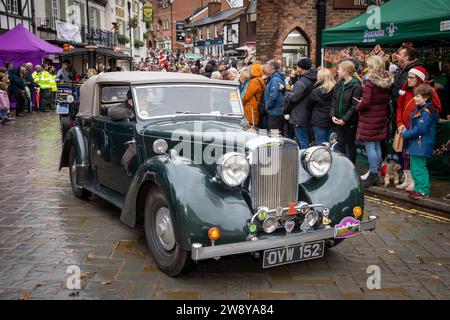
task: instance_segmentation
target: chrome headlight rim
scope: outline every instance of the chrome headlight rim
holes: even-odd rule
[[[331,168],[332,164],[332,155],[331,151],[327,148],[323,146],[314,146],[305,150],[302,155],[302,166],[308,173],[317,178],[321,178],[327,174]],[[328,165],[325,170],[320,171],[322,172],[317,172],[317,168],[313,168],[313,164],[317,164],[314,161],[315,157],[318,153],[322,153],[326,155],[329,159]]]
[[[249,175],[250,171],[250,166],[247,159],[243,153],[233,152],[228,152],[220,157],[217,163],[217,173],[223,183],[230,187],[236,187],[242,185]],[[229,172],[227,174],[228,167],[231,161],[235,161],[240,160],[242,165],[242,172],[243,174],[234,181],[230,180],[231,179]]]

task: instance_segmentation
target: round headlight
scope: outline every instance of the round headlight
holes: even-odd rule
[[[167,151],[168,147],[168,146],[167,142],[163,139],[158,139],[154,141],[153,146],[153,151],[157,154],[163,154]]]
[[[222,181],[226,184],[231,187],[235,187],[243,183],[247,177],[249,173],[250,167],[248,162],[244,155],[240,153],[233,152],[229,152],[224,155],[218,160],[217,165],[217,172]]]
[[[332,161],[332,156],[330,150],[322,146],[316,146],[305,150],[302,156],[302,165],[309,173],[315,177],[319,178],[327,174],[331,167]]]

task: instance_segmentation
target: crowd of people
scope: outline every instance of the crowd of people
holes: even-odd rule
[[[70,65],[69,60],[62,62],[62,67],[57,73],[54,66],[47,64],[33,66],[31,62],[25,63],[19,66],[15,67],[12,62],[6,62],[4,67],[0,67],[0,125],[3,126],[9,122],[15,120],[15,117],[22,117],[25,115],[30,114],[36,111],[41,112],[47,112],[55,110],[55,106],[57,87],[57,82],[65,82],[72,81],[77,74]],[[14,110],[14,115],[10,112]]]
[[[337,132],[337,148],[355,164],[357,153],[357,142],[365,146],[369,164],[369,174],[364,183],[365,187],[378,185],[379,181],[378,173],[387,156],[387,144],[397,132],[403,140],[402,152],[398,155],[403,171],[403,182],[395,188],[408,191],[412,198],[420,199],[428,197],[430,192],[430,182],[426,165],[427,158],[431,157],[435,139],[436,129],[442,106],[437,90],[442,89],[439,83],[432,80],[427,72],[417,59],[417,52],[412,46],[402,46],[397,52],[395,61],[375,55],[368,58],[363,68],[351,59],[343,60],[333,68],[314,68],[311,60],[305,57],[298,61],[295,70],[286,69],[280,60],[272,60],[262,65],[258,60],[247,63],[241,60],[208,58],[203,60],[187,60],[182,55],[153,51],[149,60],[139,65],[139,71],[151,70],[200,74],[212,79],[239,80],[245,118],[251,126],[271,130],[276,130],[285,136],[296,140],[300,148],[306,148],[314,144],[321,144],[328,141],[331,132]]]
[[[441,110],[441,102],[436,90],[425,69],[417,59],[417,52],[413,47],[403,46],[398,51],[394,62],[376,55],[368,57],[363,73],[357,73],[361,69],[357,62],[350,59],[341,61],[335,68],[314,68],[311,59],[305,57],[298,61],[295,70],[283,68],[280,60],[271,60],[262,65],[258,60],[248,61],[230,58],[208,57],[196,60],[187,58],[181,53],[162,50],[152,50],[148,59],[135,67],[139,71],[155,71],[199,74],[212,79],[238,81],[246,120],[251,127],[277,131],[285,136],[296,140],[301,149],[326,142],[333,131],[337,133],[337,148],[355,164],[357,152],[356,142],[364,144],[367,154],[370,172],[363,184],[367,187],[379,184],[378,172],[387,155],[387,143],[396,132],[404,141],[399,160],[403,170],[403,182],[396,187],[410,192],[410,197],[419,199],[429,197],[430,183],[425,161],[431,157],[435,139],[436,124]],[[10,111],[14,103],[17,118],[35,109],[44,112],[54,109],[56,83],[60,81],[66,82],[74,79],[76,73],[69,61],[64,61],[61,69],[56,73],[54,67],[47,65],[42,66],[29,63],[14,68],[10,62],[0,69],[0,109],[3,123],[13,120]],[[98,73],[121,70],[111,60],[109,69],[99,68]]]
[[[378,173],[387,156],[387,143],[397,133],[404,140],[402,151],[399,155],[399,160],[403,170],[403,182],[395,188],[407,190],[412,198],[420,199],[428,197],[430,192],[430,181],[426,165],[427,159],[431,157],[435,141],[436,127],[442,107],[437,91],[426,70],[417,60],[417,53],[414,48],[405,46],[399,49],[395,65],[387,59],[374,55],[367,59],[364,73],[357,74],[357,62],[350,59],[342,61],[335,68],[313,68],[310,58],[303,58],[298,61],[295,71],[282,72],[280,62],[273,60],[268,62],[263,66],[264,73],[259,91],[251,91],[259,103],[258,108],[247,106],[248,97],[243,95],[247,120],[261,128],[281,131],[285,137],[295,138],[300,148],[306,148],[313,144],[320,144],[328,140],[330,133],[334,131],[337,135],[337,149],[348,156],[352,163],[356,163],[357,143],[364,145],[367,154],[370,170],[367,178],[363,183],[367,187],[380,184]],[[249,109],[256,110],[259,114],[250,113]],[[245,84],[241,75],[241,86]],[[262,91],[262,95],[256,94]]]

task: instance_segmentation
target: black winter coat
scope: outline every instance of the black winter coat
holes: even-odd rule
[[[20,76],[20,69],[21,68],[17,67],[10,70],[9,73],[10,84],[8,89],[11,96],[15,96],[13,97],[18,98],[21,96],[23,97],[26,84],[25,79]]]
[[[308,108],[308,98],[315,83],[317,79],[317,71],[311,68],[306,74],[300,75],[298,79],[295,83],[293,87],[291,92],[285,94],[285,105],[289,105],[291,109],[289,123],[294,124],[298,126],[305,127],[310,127],[310,114]]]
[[[356,106],[359,102],[352,98],[361,99],[362,93],[362,89],[361,84],[359,80],[354,78],[346,84],[344,86],[344,79],[337,82],[333,90],[333,96],[332,107],[330,111],[330,117],[335,117],[342,120],[349,126],[353,126],[357,125],[358,121],[358,115],[356,111]],[[339,103],[341,95],[341,91],[342,93],[342,104],[341,115],[339,109]],[[342,84],[344,87],[342,91]]]
[[[330,113],[332,106],[333,90],[330,90],[327,94],[322,86],[322,83],[317,83],[311,93],[309,97],[308,108],[311,114],[311,125],[324,128],[328,128],[332,126],[332,122],[331,120]]]

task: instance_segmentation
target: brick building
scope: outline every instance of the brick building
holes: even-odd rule
[[[316,64],[320,64],[320,30],[332,26],[345,22],[364,12],[364,6],[356,6],[352,5],[353,1],[337,0],[258,0],[257,17],[257,33],[256,37],[257,55],[258,59],[264,62],[274,58],[278,59],[282,58],[283,64],[287,66],[293,66],[301,56],[308,56],[315,62],[319,60]]]
[[[204,0],[153,0],[151,1],[153,8],[153,24],[150,29],[153,35],[152,44],[155,48],[175,49],[181,46],[176,41],[176,22],[185,20],[183,19],[199,8],[203,6]]]
[[[151,46],[158,48],[162,48],[174,50],[179,49],[185,49],[184,41],[180,40],[177,41],[176,32],[177,28],[184,29],[186,18],[201,11],[204,12],[208,10],[203,10],[208,7],[208,0],[151,0],[153,11],[153,23],[150,28],[151,35],[150,38]],[[231,8],[230,3],[226,0],[224,0],[219,6],[219,10],[225,10]]]

